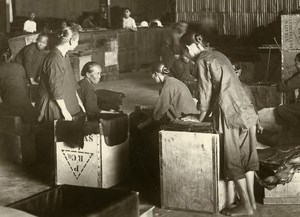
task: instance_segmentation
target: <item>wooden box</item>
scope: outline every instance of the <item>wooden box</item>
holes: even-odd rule
[[[32,125],[23,123],[20,117],[14,116],[0,116],[0,152],[1,156],[7,159],[12,162],[22,165],[30,165],[36,162],[37,156],[35,144],[35,137],[32,131]]]
[[[75,75],[75,77],[77,82],[83,78],[83,76],[81,76],[81,73],[82,69],[86,63],[92,61],[92,56],[90,55],[85,55],[81,56],[75,55],[69,55],[69,57],[73,71]]]
[[[264,199],[264,204],[300,204],[300,173],[298,172],[296,173],[295,173],[293,178],[292,181],[287,184],[283,185],[278,185],[273,189],[272,190],[264,189],[265,196]]]
[[[56,168],[56,184],[65,184],[79,186],[97,187],[104,188],[108,188],[118,184],[128,178],[129,150],[129,144],[128,139],[124,143],[113,146],[108,146],[105,141],[104,135],[100,134],[87,135],[84,139],[84,148],[72,148],[63,142],[56,142],[56,138],[55,136]]]
[[[65,217],[69,216],[76,217],[89,217],[93,216],[104,217],[139,217],[139,202],[138,193],[136,192],[123,191],[110,189],[99,189],[82,187],[63,185],[61,185],[37,194],[25,199],[9,205],[9,207],[27,212],[36,216],[51,217],[56,216]]]
[[[160,133],[160,146],[161,202],[163,208],[217,213],[225,207],[227,194],[225,182],[221,180],[219,171],[220,161],[219,152],[220,154],[219,138],[218,134],[197,133],[191,132],[170,131],[162,130]]]

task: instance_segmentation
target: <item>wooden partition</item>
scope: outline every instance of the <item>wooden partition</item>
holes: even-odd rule
[[[135,32],[124,30],[117,30],[95,31],[80,33],[80,38],[79,45],[75,51],[82,51],[93,50],[93,52],[97,52],[103,45],[103,40],[110,38],[118,38],[118,59],[120,72],[122,72],[134,69],[139,69],[142,65],[149,64],[159,60],[160,55],[161,51],[161,46],[164,35],[168,30],[168,28],[142,28]]]
[[[80,37],[79,44],[75,51],[76,52],[88,52],[93,53],[93,60],[103,64],[97,60],[103,58],[96,55],[101,55],[102,51],[104,45],[103,44],[106,39],[117,38],[118,42],[118,59],[120,72],[123,72],[134,69],[139,69],[142,65],[149,64],[159,60],[161,49],[162,40],[164,35],[168,30],[168,28],[142,28],[135,32],[117,29],[116,30],[96,31],[89,31],[80,33]],[[9,44],[15,56],[25,45],[25,40],[29,35],[24,35],[9,39]],[[54,46],[56,34],[52,34],[50,42],[50,47]]]

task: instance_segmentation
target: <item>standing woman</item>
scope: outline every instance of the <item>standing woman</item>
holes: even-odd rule
[[[48,122],[60,119],[64,119],[69,121],[72,120],[72,116],[74,116],[82,111],[85,112],[83,105],[77,93],[77,85],[73,71],[69,60],[66,56],[67,52],[74,50],[77,47],[79,39],[79,34],[70,28],[65,28],[62,32],[58,45],[51,50],[44,62],[41,74],[39,89],[39,99],[37,103],[37,108],[40,114],[38,120]]]
[[[129,8],[125,8],[124,12],[123,21],[123,29],[127,29],[133,31],[137,31],[137,28],[135,20],[131,17],[131,10]]]
[[[45,50],[48,44],[48,35],[46,34],[40,34],[37,39],[37,42],[35,43],[30,44],[21,49],[21,50],[17,55],[15,59],[15,62],[20,64],[24,67],[26,74],[27,79],[30,81],[30,84],[38,84],[37,82],[39,79],[40,74],[44,60],[46,56],[46,52]]]

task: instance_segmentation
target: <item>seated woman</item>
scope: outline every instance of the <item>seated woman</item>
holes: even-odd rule
[[[91,61],[91,62],[86,63],[83,68],[81,74],[81,75],[85,77],[80,81],[78,83],[80,87],[78,90],[78,94],[81,99],[86,110],[87,115],[90,120],[90,118],[92,119],[97,117],[100,111],[98,108],[97,103],[97,98],[93,84],[98,84],[100,80],[102,70],[99,64],[95,62]]]
[[[93,14],[89,14],[88,17],[85,18],[82,23],[82,27],[85,28],[92,28],[96,27],[94,23],[93,22],[94,17]]]
[[[164,122],[174,121],[174,120],[182,118],[188,115],[195,115],[199,113],[196,107],[196,104],[189,90],[185,84],[179,80],[173,77],[169,77],[170,73],[168,68],[162,63],[159,63],[154,65],[152,76],[153,81],[156,83],[160,83],[162,86],[159,92],[159,97],[154,110],[152,117],[138,125],[138,129],[142,129],[146,127],[156,121],[157,122],[164,120]]]
[[[28,89],[27,87],[28,83],[25,74],[24,68],[19,64],[10,62],[12,55],[8,49],[2,56],[0,63],[0,116],[2,115],[13,116],[17,116],[21,117],[23,121],[28,123],[32,123],[37,121],[37,115],[34,108],[31,103],[31,102],[27,93]]]
[[[17,55],[15,59],[15,62],[21,64],[24,68],[26,73],[26,77],[27,77],[31,84],[38,84],[37,81],[39,80],[40,72],[42,68],[42,65],[46,56],[46,54],[45,50],[48,44],[48,35],[46,34],[40,34],[37,39],[37,42],[35,43],[30,44],[21,49],[21,50]]]

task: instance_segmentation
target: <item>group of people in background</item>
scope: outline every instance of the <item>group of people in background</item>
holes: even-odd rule
[[[77,31],[81,31],[85,29],[106,29],[110,27],[107,11],[104,7],[101,7],[99,13],[90,13],[92,12],[87,13],[80,23],[80,24],[72,20],[68,20],[66,19],[62,20],[60,24],[60,28],[57,30],[58,32],[62,30],[67,27],[71,27]],[[159,19],[153,19],[149,21],[143,20],[137,25],[135,19],[131,17],[132,12],[130,8],[124,8],[122,15],[122,19],[119,26],[123,29],[134,31],[137,31],[138,28],[157,27],[164,27]],[[37,24],[35,20],[36,16],[34,12],[30,12],[28,20],[24,21],[23,30],[24,34],[38,33],[36,32],[47,33],[51,33],[54,31],[50,27],[48,23],[45,23],[42,28],[38,29]]]

